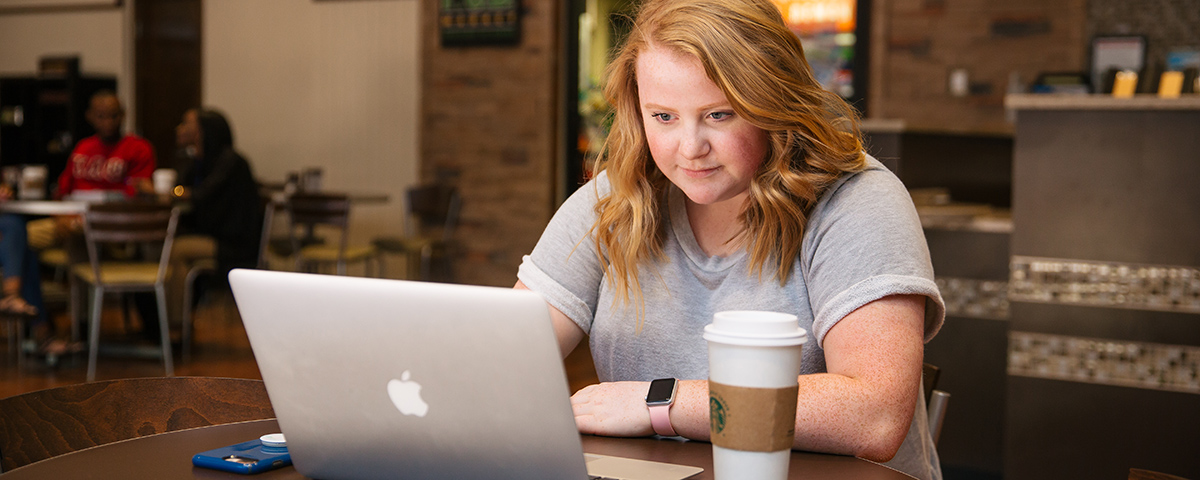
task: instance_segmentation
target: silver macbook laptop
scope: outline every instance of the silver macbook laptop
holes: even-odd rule
[[[700,473],[701,468],[610,457],[585,455],[574,423],[564,371],[545,302],[535,293],[509,289],[236,269],[230,275],[230,283],[259,368],[297,471],[311,478],[440,478],[587,479],[589,475],[634,480],[678,480]]]

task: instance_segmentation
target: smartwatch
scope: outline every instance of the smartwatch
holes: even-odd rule
[[[670,423],[669,410],[674,401],[677,389],[677,381],[673,378],[654,379],[651,383],[646,398],[646,402],[650,414],[652,426],[656,434],[663,436],[678,436]]]

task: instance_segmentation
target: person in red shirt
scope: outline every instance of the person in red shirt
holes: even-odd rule
[[[86,119],[97,130],[95,135],[82,139],[75,147],[59,179],[55,197],[60,199],[79,191],[100,190],[121,192],[128,197],[153,190],[151,176],[156,167],[156,157],[151,143],[138,136],[124,133],[122,127],[125,112],[115,93],[109,90],[102,90],[91,97]],[[3,284],[4,297],[0,297],[0,311],[36,316],[30,327],[36,337],[52,336],[53,325],[48,321],[41,307],[40,282],[35,267],[29,272],[5,278]],[[29,221],[26,225],[28,231],[26,249],[42,250],[60,245],[68,235],[77,234],[82,228],[82,218],[76,214]],[[48,354],[63,353],[67,348],[66,343],[52,338],[38,341],[43,344],[40,350]],[[20,249],[15,248],[10,251],[0,249],[0,265],[18,265]],[[0,226],[9,225],[0,221]]]
[[[57,197],[63,198],[78,190],[111,190],[122,191],[128,196],[133,196],[140,192],[152,191],[151,175],[156,166],[156,157],[151,144],[141,137],[122,132],[121,127],[124,117],[124,110],[117,96],[112,91],[100,91],[92,97],[87,115],[88,120],[96,130],[96,134],[80,141],[74,149],[58,181]]]
[[[86,118],[96,131],[95,135],[82,139],[73,150],[64,169],[59,178],[55,198],[62,199],[76,192],[100,190],[121,192],[128,198],[142,192],[153,192],[151,177],[156,167],[156,156],[150,143],[141,137],[123,132],[124,109],[116,94],[110,90],[102,90],[92,95]],[[30,239],[43,239],[48,241],[31,246],[37,251],[58,245],[68,235],[82,231],[82,218],[76,214],[48,219],[34,220],[28,223]]]

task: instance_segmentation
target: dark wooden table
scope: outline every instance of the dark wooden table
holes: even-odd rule
[[[144,478],[167,479],[246,479],[246,476],[193,467],[190,458],[196,453],[258,438],[262,435],[279,431],[277,421],[269,419],[204,427],[141,437],[91,448],[55,457],[12,470],[0,477],[5,480],[64,478],[113,479]],[[698,466],[706,470],[693,479],[712,479],[711,445],[703,442],[684,442],[645,438],[629,439],[583,436],[583,447],[586,452]],[[905,475],[857,458],[800,452],[793,452],[789,471],[790,478],[810,480],[833,479],[908,479]],[[252,476],[257,479],[305,479],[292,466]]]
[[[65,385],[0,399],[0,464],[6,471],[47,459],[89,448],[139,437],[200,427],[254,420],[274,419],[274,415],[264,384],[261,380],[211,377],[147,377]]]

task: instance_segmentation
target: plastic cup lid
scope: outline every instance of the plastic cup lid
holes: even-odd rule
[[[794,315],[776,312],[758,311],[725,311],[714,314],[713,322],[705,327],[704,338],[709,341],[734,345],[757,346],[792,346],[804,344],[807,338],[807,332],[798,325],[798,318]]]
[[[261,436],[260,440],[264,446],[271,447],[287,447],[284,435],[281,433],[274,433]]]

